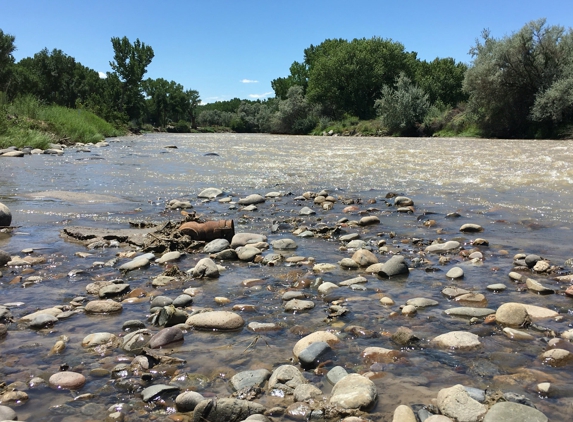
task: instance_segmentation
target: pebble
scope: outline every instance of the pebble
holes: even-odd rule
[[[238,203],[240,205],[251,205],[263,203],[265,202],[265,198],[262,196],[258,194],[251,194],[246,197],[239,200]]]
[[[483,227],[477,224],[472,223],[468,223],[463,225],[462,225],[459,230],[461,232],[469,233],[472,232],[479,232],[483,231]]]
[[[210,258],[203,258],[197,262],[196,266],[192,269],[192,274],[194,278],[218,278],[220,275],[218,267],[216,263]]]
[[[456,308],[451,308],[444,311],[447,315],[453,316],[472,317],[483,318],[491,314],[496,313],[496,310],[488,308],[463,307],[462,307],[454,307]]]
[[[231,384],[236,391],[241,390],[245,388],[258,387],[263,387],[264,383],[270,378],[271,372],[266,369],[259,369],[257,370],[247,371],[243,371],[234,375],[230,380]]]
[[[496,320],[498,323],[512,327],[517,327],[522,326],[528,322],[529,320],[528,314],[526,308],[522,304],[510,302],[503,304],[497,309],[496,314]]]
[[[371,251],[364,249],[359,249],[353,254],[352,259],[354,261],[361,267],[367,267],[374,264],[378,263],[378,259]]]
[[[425,248],[425,252],[429,252],[440,253],[450,252],[459,248],[460,247],[460,243],[456,241],[448,241],[444,243],[442,243],[432,244]]]
[[[435,337],[432,341],[436,346],[448,349],[453,349],[465,351],[474,349],[481,346],[481,342],[479,341],[479,337],[475,334],[469,332],[463,331],[452,331]]]
[[[274,240],[271,244],[274,249],[281,250],[293,250],[297,248],[297,245],[295,241],[291,239],[287,238],[281,238],[283,239]]]
[[[299,384],[294,390],[293,394],[295,402],[302,402],[310,400],[319,397],[323,394],[321,390],[315,386],[310,384]]]
[[[242,421],[255,414],[263,414],[266,408],[261,404],[245,400],[241,400],[230,398],[222,398],[220,399],[208,399],[202,401],[195,407],[193,417],[193,422],[202,422],[206,421],[215,422]]]
[[[306,384],[309,383],[297,367],[290,365],[282,365],[274,370],[268,382],[268,389],[272,395],[273,390],[278,390],[286,394],[292,395],[294,392],[296,387],[302,384]]]
[[[244,320],[239,314],[228,311],[212,311],[210,312],[204,312],[190,316],[185,324],[199,330],[214,330],[227,331],[240,329],[244,324]]]
[[[162,329],[151,337],[147,346],[153,349],[161,348],[167,345],[177,342],[182,341],[184,337],[183,333],[181,329],[177,327],[170,327]]]
[[[462,268],[458,267],[452,267],[446,274],[446,276],[447,278],[456,279],[462,278],[464,276],[464,272]]]
[[[406,305],[411,305],[417,308],[421,308],[433,306],[438,306],[439,302],[435,300],[426,298],[412,298],[414,299],[409,299],[406,303]]]
[[[228,240],[226,239],[215,239],[206,244],[203,250],[203,252],[208,254],[217,253],[225,250],[229,248],[230,244]]]
[[[231,243],[231,249],[235,249],[241,246],[244,246],[248,244],[253,244],[261,242],[267,242],[267,237],[263,235],[251,233],[238,233],[233,236]]]
[[[0,420],[4,421],[8,421],[17,420],[17,414],[13,409],[8,406],[2,405],[0,405]]]
[[[491,284],[486,286],[487,289],[493,291],[503,291],[507,289],[507,287],[505,284],[501,283],[494,283],[496,284]]]
[[[315,306],[314,302],[309,300],[292,299],[292,300],[287,301],[284,306],[285,311],[289,312],[293,312],[309,310],[313,309]]]
[[[156,259],[155,262],[159,264],[161,264],[178,260],[182,255],[180,252],[176,251],[169,251],[171,252],[164,253],[161,257]]]
[[[81,374],[76,372],[70,371],[62,371],[64,372],[59,372],[50,376],[49,381],[50,386],[57,389],[78,390],[85,384],[86,378]]]
[[[312,343],[307,347],[299,353],[298,358],[302,368],[307,369],[311,369],[316,368],[320,362],[325,360],[332,350],[329,344],[322,341]]]

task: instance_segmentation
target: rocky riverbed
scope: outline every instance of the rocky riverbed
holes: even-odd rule
[[[124,203],[114,205],[113,221],[79,215],[53,227],[39,238],[27,235],[26,220],[12,218],[13,201],[0,207],[3,230],[0,256],[2,385],[0,419],[64,421],[107,420],[241,421],[245,420],[382,421],[523,421],[568,420],[572,411],[572,266],[567,245],[536,245],[539,228],[529,222],[517,226],[495,214],[424,201],[406,191],[353,191],[290,189],[225,190],[221,185],[189,189],[191,193],[158,201],[155,212],[129,209]],[[235,236],[208,241],[196,240],[180,228],[187,222],[221,221],[234,220]],[[75,192],[54,191],[43,195],[68,200]]]

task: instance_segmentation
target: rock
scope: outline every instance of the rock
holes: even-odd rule
[[[413,411],[409,406],[403,405],[399,405],[395,410],[393,416],[392,422],[417,422],[417,419]]]
[[[374,362],[383,363],[392,363],[401,355],[399,351],[394,350],[381,347],[366,347],[361,354],[361,357],[368,363],[376,363]]]
[[[238,233],[233,236],[231,243],[231,249],[235,249],[241,246],[244,246],[248,244],[255,244],[261,242],[267,242],[267,237],[263,235],[250,233]]]
[[[441,413],[460,422],[476,422],[481,420],[488,410],[488,407],[471,398],[467,390],[461,385],[459,384],[452,387],[440,390],[437,397],[437,405]],[[501,422],[503,419],[499,419]]]
[[[444,311],[447,315],[454,316],[458,316],[472,318],[483,318],[491,314],[497,313],[494,309],[484,308],[462,307],[457,307],[455,308],[451,308]]]
[[[312,209],[308,207],[304,207],[300,209],[299,214],[300,215],[302,215],[307,216],[316,214],[316,212]]]
[[[351,286],[356,284],[360,284],[367,283],[368,280],[364,277],[361,276],[343,281],[338,284],[341,286]]]
[[[179,387],[172,385],[160,384],[156,384],[146,388],[141,391],[142,399],[145,402],[149,402],[155,398],[159,396],[179,391]]]
[[[220,274],[219,275],[219,270],[217,264],[210,258],[204,258],[199,260],[196,265],[193,269],[192,274],[194,278],[204,278],[202,277],[211,278],[218,278]]]
[[[127,320],[129,321],[124,322],[122,326],[122,331],[133,331],[145,328],[145,325],[142,321],[138,320]]]
[[[334,385],[343,378],[348,375],[348,372],[341,366],[335,366],[326,374],[326,378],[331,385]]]
[[[501,291],[506,290],[507,286],[505,284],[501,283],[495,283],[493,284],[487,285],[486,288],[491,291]]]
[[[365,226],[377,224],[381,223],[379,217],[375,216],[365,216],[360,219],[358,223],[361,226]]]
[[[396,196],[394,199],[394,205],[398,207],[404,207],[413,206],[415,202],[411,199],[405,196]]]
[[[205,400],[201,402],[195,407],[193,415],[193,422],[240,422],[246,419],[251,415],[264,413],[266,409],[263,405],[245,400],[241,400],[230,398],[224,398],[220,399],[215,399]]]
[[[340,341],[338,337],[330,332],[324,331],[316,331],[304,337],[298,341],[295,345],[293,349],[293,353],[296,358],[298,358],[300,353],[309,346],[313,343],[319,342],[323,342],[327,343],[331,347],[336,344]]]
[[[392,341],[396,343],[401,346],[410,346],[416,343],[420,340],[413,332],[410,328],[406,327],[399,327],[395,333],[391,337]]]
[[[107,332],[99,332],[90,334],[83,339],[81,345],[86,348],[99,346],[107,344],[114,345],[118,342],[117,338],[114,334]]]
[[[453,349],[465,351],[474,349],[481,346],[478,335],[469,332],[463,331],[452,331],[435,337],[432,341],[436,346],[449,349]]]
[[[555,349],[551,349],[543,353],[541,356],[543,363],[553,367],[559,367],[564,366],[572,362],[573,362],[573,354],[567,350],[557,348]]]
[[[58,320],[59,319],[54,316],[49,314],[44,313],[38,315],[31,320],[29,324],[30,327],[36,329],[41,329],[46,327],[53,326]]]
[[[542,412],[532,407],[512,402],[498,402],[492,406],[484,417],[483,422],[525,422],[523,421],[532,422],[548,422],[549,420]]]
[[[453,267],[446,273],[446,277],[453,279],[456,279],[461,278],[464,276],[464,272],[462,268],[458,267]]]
[[[295,402],[300,402],[309,400],[320,396],[323,394],[320,389],[310,384],[300,384],[295,388],[293,393]]]
[[[171,251],[163,254],[160,258],[156,259],[155,263],[161,264],[178,260],[182,255],[180,252],[176,251]]]
[[[403,315],[412,316],[416,314],[417,313],[417,309],[415,306],[411,305],[406,305],[401,308],[401,312]]]
[[[43,314],[49,314],[53,316],[57,317],[63,312],[61,309],[57,308],[49,308],[41,310],[40,310],[24,316],[20,319],[24,322],[29,322],[35,319],[38,315]]]
[[[503,332],[506,336],[507,337],[513,340],[533,340],[536,338],[535,337],[528,333],[523,331],[514,329],[509,327],[504,327]]]
[[[237,330],[243,327],[244,321],[240,315],[229,311],[212,311],[210,312],[204,312],[190,316],[186,321],[186,325],[191,326],[196,329],[201,330],[215,330],[224,331]]]
[[[293,250],[297,248],[297,245],[295,241],[291,239],[287,238],[284,238],[273,241],[271,244],[274,249],[279,250]]]
[[[360,268],[360,266],[357,262],[350,258],[343,258],[342,260],[338,262],[339,265],[344,268],[349,269],[356,269]]]
[[[355,240],[359,239],[360,236],[359,233],[348,233],[350,234],[343,235],[339,237],[339,240],[345,242],[351,242]],[[364,241],[360,241],[365,245],[366,244]]]
[[[182,341],[184,337],[182,330],[180,328],[171,326],[173,327],[164,328],[152,336],[149,341],[148,346],[152,349],[161,348],[167,345],[171,344],[175,342]]]
[[[282,365],[273,371],[268,383],[268,391],[272,393],[273,390],[279,390],[286,394],[293,394],[296,387],[302,384],[307,384],[307,381],[299,369],[291,365]]]
[[[537,263],[538,262],[542,260],[543,259],[539,256],[534,254],[530,254],[526,256],[525,255],[524,261],[525,259],[525,263],[529,268],[533,268]]]
[[[462,225],[459,230],[461,232],[469,233],[472,232],[479,232],[483,231],[483,227],[479,226],[481,225],[471,223],[467,223],[467,224]]]
[[[187,294],[181,294],[174,299],[172,304],[176,307],[185,307],[191,305],[193,301],[193,297]]]
[[[332,350],[329,344],[321,341],[312,343],[306,348],[299,353],[298,358],[300,362],[302,368],[307,369],[312,369],[317,367],[320,362],[326,360],[326,357]]]
[[[287,301],[284,306],[285,311],[290,312],[303,311],[313,309],[315,306],[314,302],[307,300],[292,299],[292,300]]]
[[[223,195],[223,191],[217,188],[207,188],[200,192],[198,195],[199,198],[213,199]]]
[[[405,262],[404,256],[400,255],[395,255],[387,261],[379,272],[378,275],[382,277],[391,277],[399,275],[409,275],[409,269]]]
[[[539,306],[526,304],[522,304],[527,312],[528,316],[531,321],[535,321],[545,319],[558,317],[559,313],[553,310]]]
[[[255,332],[276,331],[281,330],[282,328],[279,324],[273,323],[268,323],[252,322],[248,324],[248,328],[253,331]]]
[[[432,299],[424,298],[412,298],[414,299],[409,299],[406,303],[406,305],[411,305],[416,307],[417,308],[421,308],[433,306],[438,306],[439,302]]]
[[[175,402],[176,407],[179,412],[188,412],[193,411],[198,404],[205,399],[201,394],[194,391],[187,391],[180,394],[176,397]]]
[[[233,388],[237,391],[241,390],[245,388],[258,387],[262,388],[264,384],[271,376],[271,372],[266,369],[257,369],[259,370],[244,371],[237,374],[232,377],[230,381]]]
[[[333,264],[327,263],[320,263],[313,266],[313,272],[326,272],[334,270],[338,267],[337,266]]]
[[[6,266],[11,260],[11,255],[4,251],[0,249],[0,267]]]
[[[377,392],[375,384],[369,379],[358,374],[349,374],[336,383],[332,391],[329,403],[332,405],[339,406],[345,409],[353,409],[368,410],[373,406],[377,398]]]
[[[263,203],[265,202],[265,198],[262,196],[258,194],[251,194],[246,197],[239,200],[238,203],[240,205],[253,205]]]
[[[161,295],[159,295],[153,297],[150,303],[150,308],[163,307],[171,305],[173,301],[170,297]]]
[[[84,385],[86,381],[85,377],[81,374],[76,372],[70,371],[65,371],[54,374],[49,378],[49,382],[50,386],[57,389],[78,390]]]
[[[346,246],[347,249],[360,249],[365,248],[367,247],[367,243],[363,240],[357,239],[353,240],[351,240]]]
[[[11,152],[6,152],[2,154],[0,154],[1,157],[24,157],[26,154],[22,151],[9,151]]]
[[[125,272],[131,271],[147,267],[150,263],[149,259],[145,257],[136,257],[136,258],[124,264],[119,267],[119,270]]]
[[[152,332],[147,329],[142,329],[126,334],[123,339],[122,348],[124,351],[137,354],[142,352],[143,348],[147,346],[152,336]]]
[[[12,219],[12,215],[10,209],[4,204],[0,202],[0,227],[5,226],[3,227],[7,227],[11,225]],[[0,266],[6,265],[0,262]]]
[[[501,305],[496,312],[496,321],[501,324],[512,327],[518,327],[526,325],[529,321],[528,313],[525,307],[522,304],[510,302]]]
[[[203,250],[204,253],[212,254],[213,253],[218,253],[225,250],[229,248],[230,244],[228,240],[226,239],[216,239],[206,244]]]
[[[318,290],[319,294],[323,295],[327,295],[328,294],[334,290],[339,288],[340,287],[331,282],[323,282],[318,288]]]
[[[218,260],[235,260],[239,257],[237,257],[237,252],[233,249],[226,249],[222,251],[211,255],[211,258]]]
[[[7,406],[1,405],[0,406],[0,420],[5,421],[14,421],[18,419],[17,416],[16,412],[11,408]]]
[[[539,294],[551,294],[556,292],[552,289],[543,285],[538,281],[531,278],[527,278],[526,281],[526,285],[529,290]]]
[[[116,284],[115,283],[103,287],[99,290],[98,295],[102,299],[119,295],[126,293],[131,289],[129,284],[120,283]]]
[[[378,263],[378,259],[371,251],[364,249],[359,249],[352,255],[352,260],[359,264],[360,266],[365,267]]]
[[[456,241],[447,241],[447,242],[439,244],[434,244],[430,245],[425,248],[425,252],[430,252],[441,253],[450,252],[460,247],[460,243]]]
[[[122,304],[112,300],[108,299],[106,300],[96,300],[88,302],[85,307],[85,313],[110,313],[121,312],[123,308]]]
[[[251,246],[247,245],[247,246],[240,247],[236,249],[237,255],[238,256],[239,260],[249,262],[254,260],[256,256],[261,254],[262,252],[261,250],[253,246]]]

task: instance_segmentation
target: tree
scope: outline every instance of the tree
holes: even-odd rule
[[[468,67],[465,63],[456,63],[453,58],[437,58],[430,62],[424,60],[417,63],[414,79],[415,83],[428,94],[428,97],[431,104],[439,104],[447,106],[455,107],[461,102],[467,101],[468,96],[463,90],[462,86],[465,73]]]
[[[15,37],[9,34],[5,34],[0,28],[0,91],[6,91],[7,86],[9,82],[13,64],[14,64],[14,58],[12,53],[17,49],[14,43]]]
[[[197,120],[196,122],[197,114],[197,109],[201,101],[198,90],[188,90],[184,92],[188,103],[188,114],[191,121],[191,125],[192,129],[197,129]]]
[[[416,61],[416,53],[406,53],[402,44],[388,40],[374,37],[370,39],[355,39],[350,42],[342,39],[326,40],[318,46],[311,46],[305,50],[305,63],[308,69],[308,87],[306,91],[306,96],[310,103],[319,104],[326,115],[335,118],[339,118],[346,114],[356,116],[362,119],[369,119],[375,116],[374,104],[380,93],[380,87],[386,85],[392,85],[397,76],[402,72],[409,76],[413,74]]]
[[[271,127],[273,132],[295,134],[306,134],[312,130],[316,125],[318,121],[303,93],[303,86],[295,85],[288,89],[287,100],[281,100],[278,106],[278,110],[273,119]]]
[[[522,137],[533,136],[540,127],[531,117],[542,120],[552,115],[559,116],[562,112],[554,113],[549,111],[550,104],[557,104],[551,99],[558,91],[566,95],[569,90],[566,80],[573,52],[572,33],[559,26],[546,26],[546,21],[542,19],[527,24],[518,32],[500,39],[493,38],[488,30],[483,32],[482,37],[470,51],[473,61],[464,78],[464,88],[469,95],[469,109],[477,115],[479,124],[483,132],[488,136],[507,137]],[[561,111],[568,108],[560,106]],[[538,107],[533,108],[537,101]]]
[[[153,49],[138,39],[132,44],[127,37],[120,38],[112,36],[111,40],[114,51],[114,60],[110,62],[110,66],[122,82],[122,95],[120,105],[120,111],[125,111],[131,120],[137,120],[141,117],[143,109],[144,99],[142,93],[142,81],[148,67],[154,56]]]
[[[412,83],[410,79],[402,73],[398,77],[394,86],[385,85],[382,89],[381,98],[376,101],[375,105],[384,126],[393,134],[408,134],[413,132],[417,123],[422,122],[430,106],[428,95],[420,88]]]

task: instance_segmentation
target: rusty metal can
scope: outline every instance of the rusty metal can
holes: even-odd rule
[[[180,226],[179,230],[182,234],[189,235],[193,240],[206,241],[210,241],[221,238],[231,241],[235,233],[233,220],[219,220],[215,221],[209,221],[202,223],[194,221],[185,223]]]

